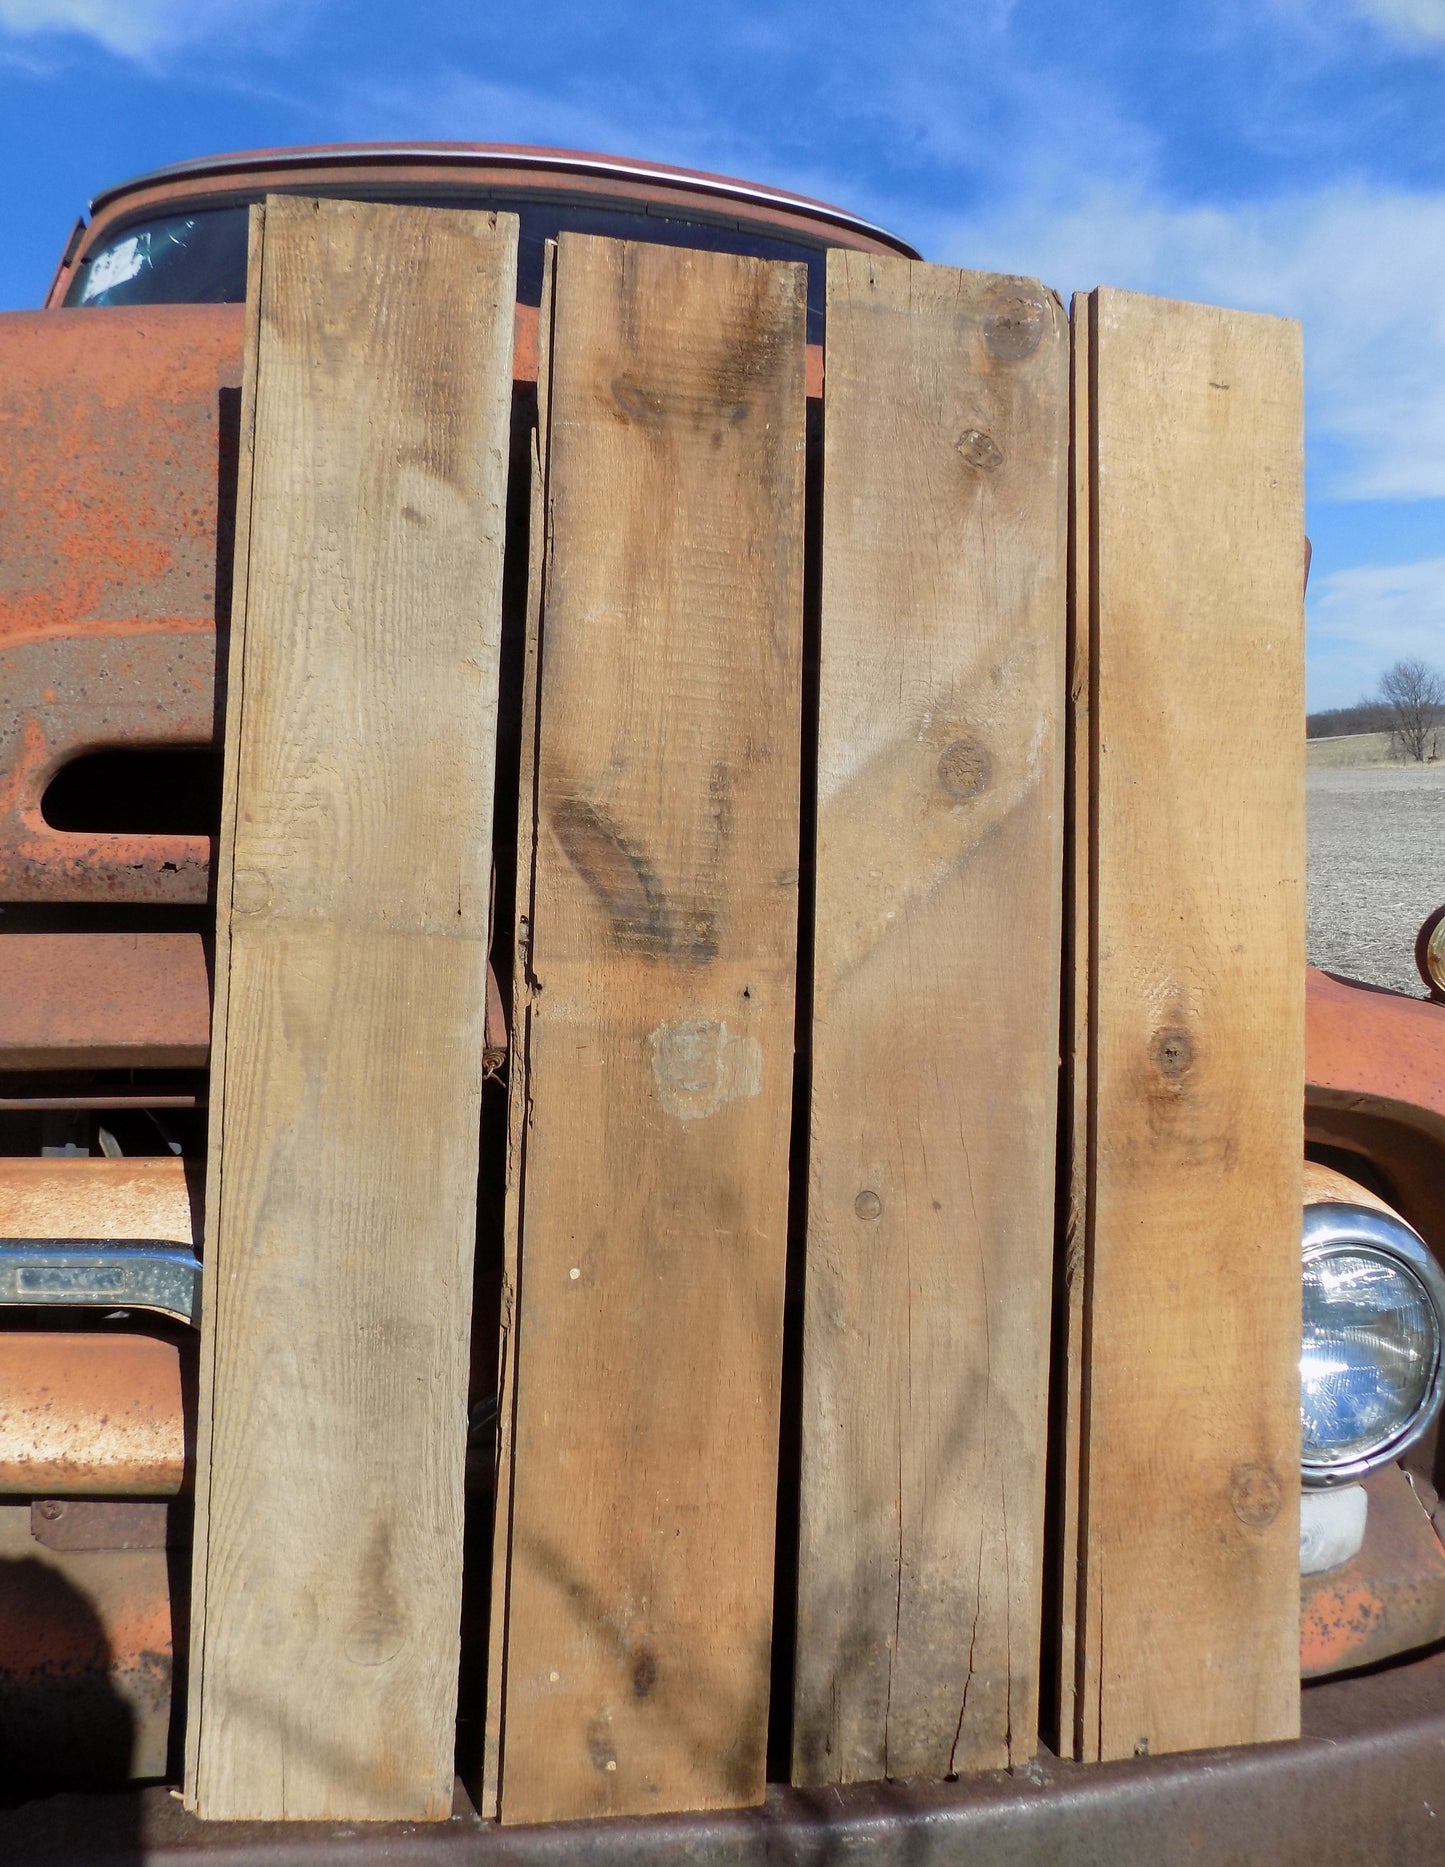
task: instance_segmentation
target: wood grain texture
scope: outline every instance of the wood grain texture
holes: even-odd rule
[[[530,464],[529,546],[521,709],[516,860],[515,924],[512,933],[511,1047],[508,1080],[508,1135],[502,1252],[497,1401],[498,1424],[489,1609],[487,1673],[480,1813],[489,1820],[499,1817],[503,1697],[511,1548],[511,1518],[521,1217],[529,1088],[528,1060],[532,994],[531,952],[532,886],[535,854],[537,701],[546,552],[546,473],[556,242],[545,243],[540,313],[536,322],[538,405]]]
[[[1082,1718],[1088,1709],[1079,1693],[1079,1561],[1088,1186],[1090,922],[1091,781],[1090,656],[1092,566],[1089,470],[1092,428],[1090,413],[1090,322],[1093,299],[1080,293],[1071,304],[1067,767],[1061,1060],[1061,1250],[1054,1298],[1060,1321],[1055,1379],[1061,1382],[1061,1405],[1053,1410],[1051,1430],[1062,1433],[1054,1498],[1058,1533],[1057,1682],[1054,1741],[1061,1756],[1083,1756]]]
[[[220,825],[214,864],[216,901],[208,1096],[208,1154],[204,1194],[202,1253],[211,1260],[210,1242],[219,1236],[231,942],[231,920],[241,726],[245,631],[247,610],[256,394],[261,335],[265,217],[265,204],[254,204],[248,213],[248,264],[236,490],[233,573],[227,648],[227,694],[238,698],[225,706]],[[218,1279],[203,1271],[201,1295],[202,1318],[197,1387],[197,1453],[195,1473],[184,1790],[187,1806],[195,1810],[199,1740],[199,1664],[204,1653],[210,1508],[210,1446],[212,1438]]]
[[[213,1110],[203,1361],[208,1402],[199,1455],[204,1533],[197,1546],[188,1802],[212,1818],[444,1819],[452,1800],[469,1320],[484,1022],[492,784],[516,231],[515,218],[272,198],[256,274],[248,537],[239,572],[221,922],[226,979],[216,1030],[222,1100]]]
[[[794,1779],[808,1785],[1001,1766],[1032,1755],[1037,1725],[1047,1383],[1053,1255],[1062,823],[1068,347],[1062,308],[1036,283],[837,251],[829,254],[811,1177],[804,1354],[803,1464]]]
[[[796,954],[803,526],[805,276],[802,267],[564,235],[559,245],[550,390],[549,529],[540,685],[531,1016],[501,1806],[503,1822],[760,1803],[767,1715]]]
[[[1086,1755],[1104,1758],[1288,1738],[1298,1727],[1299,1264],[1304,1036],[1304,873],[1301,368],[1298,327],[1275,319],[1101,290],[1092,315],[1093,783],[1090,1182],[1083,1429],[1081,1682]]]

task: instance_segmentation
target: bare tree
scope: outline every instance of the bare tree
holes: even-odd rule
[[[1393,736],[1405,757],[1422,762],[1437,756],[1440,725],[1445,718],[1445,675],[1419,658],[1406,658],[1395,663],[1381,679],[1381,697],[1391,712]]]

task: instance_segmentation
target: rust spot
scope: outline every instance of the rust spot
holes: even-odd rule
[[[972,799],[984,791],[991,780],[991,761],[985,748],[975,740],[963,736],[944,747],[938,761],[937,771],[940,784],[949,795],[961,801]]]
[[[1192,1039],[1186,1029],[1171,1027],[1156,1034],[1150,1046],[1151,1059],[1160,1076],[1172,1084],[1181,1082],[1193,1066],[1194,1054]]]
[[[1019,291],[999,295],[990,304],[984,320],[985,343],[991,354],[1002,361],[1019,361],[1031,355],[1038,347],[1042,339],[1047,312],[1044,304],[1038,297]]]
[[[1004,458],[1003,452],[991,435],[981,429],[968,429],[961,434],[956,444],[958,450],[967,464],[981,471],[992,472],[1002,465]]]
[[[882,1201],[876,1192],[866,1188],[858,1194],[854,1203],[855,1214],[861,1221],[876,1221],[882,1214]]]
[[[1230,1493],[1232,1510],[1238,1519],[1249,1527],[1264,1528],[1275,1522],[1283,1501],[1281,1485],[1274,1471],[1267,1465],[1255,1463],[1235,1467],[1231,1474]]]
[[[651,1694],[656,1684],[658,1668],[655,1656],[650,1649],[644,1647],[638,1653],[633,1667],[632,1686],[634,1696],[639,1699],[645,1699]]]

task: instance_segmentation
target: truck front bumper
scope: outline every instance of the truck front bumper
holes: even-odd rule
[[[16,1867],[137,1867],[142,1861],[175,1867],[485,1867],[798,1867],[953,1867],[1122,1867],[1126,1863],[1199,1863],[1201,1867],[1316,1867],[1445,1861],[1445,1658],[1445,1651],[1379,1672],[1321,1683],[1304,1692],[1304,1736],[1299,1742],[1099,1765],[1041,1760],[1027,1771],[944,1783],[873,1785],[809,1794],[774,1787],[761,1810],[508,1830],[482,1823],[462,1803],[452,1822],[438,1827],[200,1824],[165,1787],[111,1796],[65,1796],[0,1814],[0,1858]]]

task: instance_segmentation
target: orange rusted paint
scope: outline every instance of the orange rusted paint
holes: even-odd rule
[[[174,1156],[120,1158],[0,1158],[0,1238],[160,1240],[196,1247],[200,1236],[201,1175],[198,1168]]]
[[[203,942],[199,934],[68,933],[7,935],[0,970],[0,1070],[203,1067],[207,1061],[210,1036],[210,983]]]
[[[1445,1554],[1432,1523],[1400,1467],[1391,1465],[1363,1481],[1369,1500],[1364,1544],[1357,1557],[1333,1570],[1301,1579],[1300,1659],[1302,1677],[1309,1678],[1372,1664],[1445,1638]]]
[[[227,595],[243,321],[239,307],[160,307],[152,309],[6,315],[0,321],[0,675],[8,703],[0,731],[0,900],[205,902],[210,848],[206,838],[60,833],[47,826],[40,807],[45,788],[59,766],[83,752],[106,746],[205,746],[217,733],[216,625],[218,592]]]
[[[0,1357],[0,1493],[13,1497],[164,1497],[183,1490],[192,1458],[183,1395],[183,1350],[177,1342],[139,1334],[26,1332],[5,1332]],[[194,1360],[194,1345],[187,1343],[184,1353]]]
[[[210,623],[215,617],[217,460],[224,440],[220,391],[239,391],[243,311],[231,306],[166,307],[10,315],[0,318],[0,414],[7,442],[0,456],[5,499],[0,504],[0,637],[9,642],[102,627],[133,635],[136,624]]]
[[[1310,1142],[1347,1150],[1363,1158],[1382,1177],[1391,1202],[1439,1256],[1445,1257],[1445,1006],[1308,971],[1307,978],[1305,1135]]]
[[[1307,972],[1306,1080],[1309,1087],[1334,1097],[1357,1096],[1380,1102],[1409,1105],[1437,1124],[1445,1141],[1445,1006],[1344,981],[1312,968]]]

